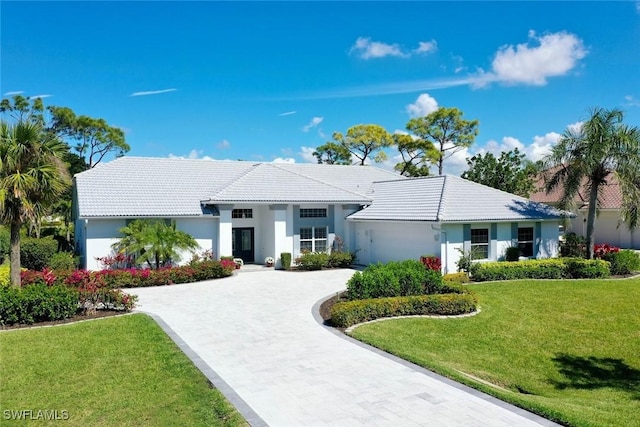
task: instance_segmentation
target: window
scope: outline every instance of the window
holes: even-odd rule
[[[327,248],[327,227],[300,227],[300,251],[319,252],[326,252]]]
[[[471,253],[473,259],[489,259],[489,229],[471,229]]]
[[[253,218],[252,209],[233,209],[232,212],[232,218],[238,219],[245,218]]]
[[[301,208],[300,211],[300,217],[303,218],[326,218],[327,216],[327,209],[325,208]]]
[[[525,257],[532,257],[533,255],[534,232],[533,227],[527,227],[523,228],[518,228],[518,247],[520,251],[520,256]]]

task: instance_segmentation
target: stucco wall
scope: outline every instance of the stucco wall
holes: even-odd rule
[[[640,227],[631,232],[625,224],[618,225],[620,215],[618,210],[601,210],[596,219],[594,235],[594,243],[599,244],[606,243],[623,248],[634,249],[640,249]],[[570,225],[566,231],[568,232],[572,231],[579,235],[586,236],[586,211],[578,211],[576,217],[572,219]]]

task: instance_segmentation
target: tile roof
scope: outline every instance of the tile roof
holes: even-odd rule
[[[600,209],[621,209],[622,205],[622,191],[615,174],[610,174],[606,179],[607,184],[601,187],[599,197],[600,205]],[[545,173],[550,176],[556,168],[539,174],[534,185],[537,191],[530,196],[531,200],[538,202],[550,204],[558,204],[562,197],[563,187],[559,186],[552,191],[548,193],[544,190],[545,182]],[[588,204],[589,194],[586,188],[586,180],[573,200],[577,208],[581,208]]]
[[[372,167],[353,167],[333,165],[303,164],[286,164],[159,158],[123,157],[110,162],[101,164],[90,170],[77,174],[74,178],[77,196],[78,217],[193,216],[211,213],[202,207],[202,200],[213,203],[254,202],[316,202],[367,203],[371,201],[366,194],[374,181],[398,177],[395,173]]]
[[[513,221],[555,219],[566,214],[547,205],[533,202],[524,198],[454,176],[440,176],[388,181],[375,183],[369,195],[374,201],[370,206],[349,216],[353,220],[405,220],[450,222]]]

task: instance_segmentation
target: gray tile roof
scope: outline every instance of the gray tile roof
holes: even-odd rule
[[[357,167],[310,164],[286,164],[159,158],[123,157],[111,162],[100,164],[91,170],[77,174],[74,179],[76,188],[78,218],[107,217],[193,216],[207,214],[200,201],[209,201],[213,204],[219,203],[248,202],[310,202],[368,203],[372,200],[366,195],[373,182],[398,177],[396,174],[373,167]]]
[[[454,176],[441,176],[376,182],[368,195],[373,199],[373,203],[364,209],[349,216],[353,220],[395,220],[457,222],[510,221],[556,219],[566,214],[543,204],[532,202],[524,198]]]

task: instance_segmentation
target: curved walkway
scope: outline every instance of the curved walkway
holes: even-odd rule
[[[286,426],[525,426],[555,425],[551,422],[360,343],[318,323],[311,309],[319,300],[343,289],[353,270],[345,269],[304,273],[267,270],[241,272],[227,279],[190,284],[127,290],[139,296],[139,310],[152,314],[195,363],[253,425]]]

